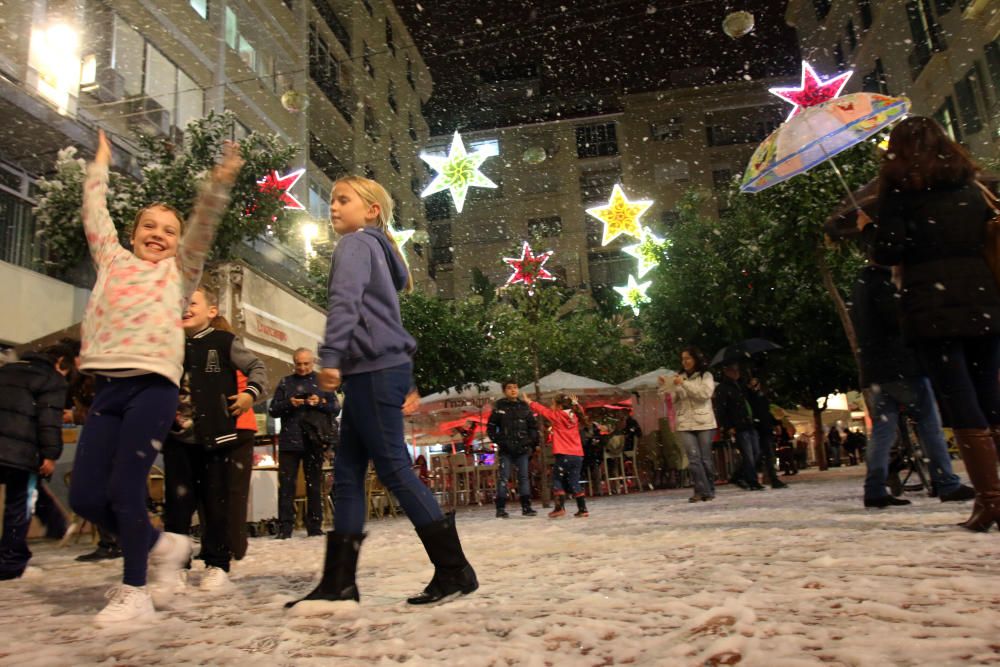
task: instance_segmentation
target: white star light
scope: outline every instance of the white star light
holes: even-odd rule
[[[641,239],[639,243],[623,247],[621,251],[636,258],[638,263],[637,272],[637,278],[641,278],[659,263],[658,259],[655,253],[657,248],[665,243],[665,239],[661,237],[657,237],[649,228],[643,227]]]
[[[641,305],[649,302],[650,300],[646,293],[653,281],[638,283],[634,275],[628,275],[628,284],[621,286],[616,286],[612,288],[621,295],[624,303],[632,308],[633,312],[638,316]]]
[[[421,198],[445,190],[450,190],[457,212],[462,211],[469,187],[494,188],[499,187],[479,171],[480,165],[493,154],[480,150],[468,155],[460,135],[456,130],[447,156],[443,156],[421,153],[419,157],[438,174],[421,194]]]

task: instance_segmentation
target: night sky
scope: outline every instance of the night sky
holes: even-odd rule
[[[618,94],[668,88],[683,82],[714,82],[781,75],[797,76],[799,68],[795,32],[784,23],[785,0],[538,0],[396,0],[397,6],[431,70],[435,83],[434,95],[426,110],[434,134],[458,129],[476,129],[580,115],[617,108]],[[540,96],[501,103],[484,101],[478,94],[479,85],[492,79],[530,78],[535,71],[541,79]],[[727,13],[741,8],[754,14],[757,26],[751,35],[735,40],[723,34],[721,24]]]

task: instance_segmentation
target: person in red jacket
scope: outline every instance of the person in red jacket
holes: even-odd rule
[[[581,420],[586,423],[587,419],[575,396],[562,394],[556,397],[551,408],[533,401],[528,401],[532,410],[549,421],[552,427],[552,441],[555,458],[553,469],[553,493],[555,497],[555,509],[547,516],[554,518],[565,516],[564,502],[567,492],[572,493],[577,502],[578,510],[574,516],[579,517],[589,516],[580,482],[580,478],[584,455],[579,431]]]

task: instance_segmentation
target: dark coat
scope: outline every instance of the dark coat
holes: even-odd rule
[[[771,407],[769,398],[762,390],[755,390],[747,386],[744,390],[747,402],[750,406],[754,428],[760,431],[772,431],[776,421],[771,413]]]
[[[883,265],[902,265],[902,299],[903,329],[907,338],[975,337],[1000,334],[1000,297],[994,277],[984,258],[987,222],[992,216],[978,187],[971,182],[963,186],[915,192],[889,192],[881,194],[876,228],[874,260]]]
[[[748,404],[742,386],[737,382],[723,375],[722,379],[715,389],[713,400],[716,418],[719,427],[725,431],[732,429],[739,431],[752,430],[754,426]]]
[[[859,348],[861,388],[913,378],[921,374],[914,354],[904,341],[901,326],[900,297],[891,279],[891,271],[885,267],[870,265],[861,270],[853,288],[850,305],[850,314],[857,336]]]
[[[309,413],[317,412],[334,417],[340,413],[339,401],[334,393],[319,390],[316,372],[314,372],[304,376],[293,374],[282,379],[275,391],[268,410],[271,416],[282,420],[279,441],[280,450],[290,452],[306,452],[306,439],[303,434],[303,422]],[[300,398],[312,394],[319,396],[321,400],[320,405],[314,407],[306,405],[294,407],[291,402],[291,398]]]
[[[537,420],[527,403],[520,400],[512,400],[505,397],[495,402],[487,424],[487,433],[491,440],[498,446],[501,453],[515,456],[530,452],[538,446],[539,436]]]
[[[53,361],[45,356],[28,353],[20,360],[0,367],[0,465],[36,472],[44,459],[57,460],[62,452],[62,416],[66,398],[67,384],[65,379],[56,369]]]

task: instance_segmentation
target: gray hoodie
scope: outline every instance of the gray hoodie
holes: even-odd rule
[[[334,251],[328,289],[328,310],[324,341],[318,350],[322,367],[340,369],[342,375],[365,373],[395,367],[411,361],[417,344],[402,325],[397,292],[406,285],[408,272],[405,265],[382,232],[375,228],[367,227],[342,237]]]

